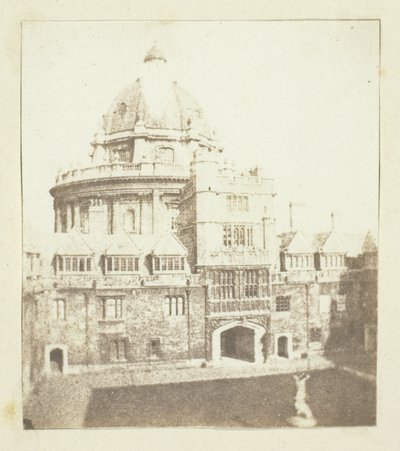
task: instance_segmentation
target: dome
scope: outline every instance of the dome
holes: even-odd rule
[[[180,87],[177,82],[168,78],[165,69],[166,59],[163,53],[155,46],[150,49],[145,58],[145,74],[127,87],[116,97],[104,119],[103,124],[105,135],[132,130],[138,122],[149,129],[165,129],[183,131],[190,129],[195,129],[197,133],[211,140],[211,133],[202,109],[192,95]]]

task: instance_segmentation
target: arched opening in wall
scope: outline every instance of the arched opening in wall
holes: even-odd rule
[[[125,212],[124,220],[124,224],[125,230],[129,233],[136,233],[136,213],[134,209],[130,209]]]
[[[281,336],[278,338],[277,347],[277,352],[278,356],[282,357],[289,358],[288,349],[288,338],[285,336]]]
[[[245,361],[254,362],[255,360],[255,333],[253,329],[240,326],[236,326],[221,333],[221,356]]]
[[[55,374],[59,374],[63,372],[64,361],[63,355],[63,351],[59,348],[54,348],[50,353],[50,368],[51,372]]]
[[[250,321],[234,321],[227,323],[216,329],[212,332],[211,341],[212,360],[216,363],[224,363],[223,357],[229,357],[235,359],[248,361],[258,363],[264,363],[264,338],[266,331],[265,327]]]

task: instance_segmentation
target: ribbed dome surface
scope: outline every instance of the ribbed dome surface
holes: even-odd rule
[[[192,128],[196,129],[200,134],[207,138],[211,138],[210,131],[202,110],[194,98],[186,91],[179,86],[176,82],[156,83],[153,88],[146,79],[141,78],[126,88],[117,96],[104,120],[104,132],[108,134],[135,129],[135,125],[141,120],[147,128],[166,129],[171,129],[183,131]]]

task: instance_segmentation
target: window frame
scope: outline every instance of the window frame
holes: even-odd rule
[[[167,273],[165,274],[174,273],[181,273],[185,272],[185,257],[177,255],[168,255],[163,256],[152,256],[152,269],[153,273],[160,274]]]
[[[291,296],[287,295],[278,295],[275,300],[275,311],[281,313],[286,313],[291,312]]]
[[[114,338],[109,340],[109,351],[110,361],[113,362],[126,362],[127,360],[127,339],[125,338]],[[114,356],[113,350],[113,346],[115,346],[115,354]]]
[[[114,297],[102,297],[102,319],[106,321],[119,321],[124,319],[124,311],[123,300],[124,298],[118,295]],[[112,312],[111,314],[108,312]]]
[[[259,285],[260,275],[258,270],[256,269],[250,269],[244,271],[244,297],[253,299],[259,297]]]
[[[132,255],[105,255],[105,270],[107,274],[133,274],[138,272],[139,268],[139,257]]]
[[[83,255],[64,255],[56,254],[55,265],[55,272],[63,274],[75,274],[90,273],[94,271],[93,256]]]
[[[185,317],[187,309],[186,308],[186,297],[182,294],[166,295],[163,301],[163,306],[164,316],[169,317]]]
[[[56,321],[65,321],[66,319],[66,300],[62,298],[57,298],[53,300],[52,309],[52,319]]]

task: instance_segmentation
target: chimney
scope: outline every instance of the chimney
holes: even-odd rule
[[[335,230],[334,229],[335,224],[334,223],[334,214],[332,211],[331,216],[331,231]]]

